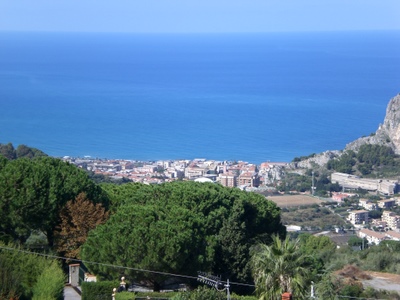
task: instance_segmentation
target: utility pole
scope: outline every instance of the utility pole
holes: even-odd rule
[[[315,190],[314,183],[314,171],[312,171],[312,196],[314,196],[314,191]]]
[[[227,291],[227,300],[230,300],[230,292],[229,288],[230,288],[229,282],[229,278],[226,283],[225,285],[220,279],[220,277],[219,277],[201,272],[198,272],[198,281],[214,287],[217,291]],[[224,288],[219,288],[219,286],[223,287]]]

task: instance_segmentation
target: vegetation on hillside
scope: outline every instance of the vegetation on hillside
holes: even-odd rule
[[[321,207],[318,205],[311,206],[297,207],[286,208],[282,209],[282,223],[286,225],[297,225],[302,227],[303,229],[312,231],[317,230],[332,230],[336,227],[344,227],[345,223],[344,219],[337,214],[333,213],[329,208],[325,207]]]
[[[396,299],[392,294],[365,289],[357,278],[350,280],[338,274],[337,270],[356,268],[400,274],[400,242],[384,242],[377,246],[372,245],[358,252],[349,247],[338,248],[329,238],[302,234],[291,240],[282,224],[299,224],[312,229],[329,230],[334,225],[343,226],[343,218],[337,215],[345,213],[346,207],[332,209],[316,206],[281,211],[274,203],[257,194],[207,183],[176,182],[159,185],[147,185],[130,183],[118,185],[113,182],[97,184],[82,169],[58,159],[47,157],[25,146],[15,149],[9,144],[0,146],[0,151],[7,156],[0,155],[0,298],[44,299],[49,295],[53,299],[60,297],[60,284],[64,279],[59,265],[53,261],[27,253],[21,254],[18,249],[29,249],[40,240],[45,250],[36,247],[34,251],[47,251],[72,258],[81,257],[88,261],[88,267],[100,278],[116,279],[125,273],[130,280],[150,284],[159,289],[169,273],[193,276],[200,270],[228,278],[233,282],[256,283],[260,296],[272,297],[272,289],[265,288],[266,274],[281,271],[282,278],[292,277],[300,284],[294,288],[288,285],[275,289],[276,293],[292,289],[299,300],[308,297],[311,281],[315,282],[317,295],[325,299],[330,299],[328,295]],[[397,168],[399,158],[386,148],[370,145],[363,148],[357,153],[347,152],[339,159],[328,163],[330,170],[307,170],[304,175],[291,174],[281,182],[281,191],[308,191],[313,184],[312,174],[317,195],[324,195],[341,188],[329,182],[329,172],[342,171],[351,165],[351,172],[368,176],[382,175],[389,167]],[[355,238],[349,240],[350,247],[366,241]],[[268,251],[275,255],[274,264],[268,264]],[[372,169],[371,174],[364,174],[363,167]],[[182,299],[192,299],[191,294],[185,294]],[[350,200],[343,205],[355,206]],[[118,265],[122,268],[111,268],[110,265]],[[307,268],[306,275],[299,267]],[[378,212],[371,212],[376,217],[380,217]],[[193,288],[198,284],[188,281]],[[291,268],[286,271],[278,266]],[[93,265],[89,261],[103,263]],[[239,286],[232,285],[233,291]]]
[[[175,182],[151,186],[141,184],[111,185],[104,186],[116,210],[107,223],[98,227],[90,233],[81,253],[83,259],[90,261],[100,260],[104,263],[133,266],[142,269],[182,274],[195,274],[199,270],[221,275],[232,280],[247,282],[251,281],[249,261],[249,250],[253,244],[260,242],[268,242],[273,234],[284,236],[285,230],[280,221],[280,210],[274,203],[257,194],[244,192],[237,189],[226,188],[215,184],[188,182]],[[165,277],[154,273],[142,273],[126,270],[126,276],[136,280],[146,280],[158,290]],[[115,276],[120,271],[97,265],[87,265],[92,271],[104,277]]]
[[[398,174],[398,168],[400,165],[400,157],[394,153],[393,149],[387,146],[381,145],[363,144],[357,152],[350,150],[347,151],[338,158],[330,160],[327,164],[327,169],[350,174],[357,174],[366,177],[372,177],[376,178],[383,177],[390,177]]]

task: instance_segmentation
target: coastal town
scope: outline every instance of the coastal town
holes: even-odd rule
[[[258,165],[242,161],[218,161],[201,158],[190,160],[175,160],[143,161],[116,159],[95,159],[90,157],[74,158],[66,156],[63,160],[89,171],[111,177],[116,180],[123,179],[146,184],[159,184],[179,180],[187,180],[201,182],[210,182],[217,183],[227,187],[235,187],[248,191],[268,191],[279,194],[275,187],[284,176],[285,168],[290,168],[290,163],[282,162],[264,162]],[[338,206],[343,205],[345,200],[351,200],[359,195],[350,191],[359,188],[367,190],[374,194],[381,195],[383,199],[378,201],[373,201],[366,199],[360,199],[346,213],[345,220],[355,228],[359,237],[367,239],[369,243],[378,244],[384,240],[400,240],[400,216],[390,210],[400,205],[400,198],[394,197],[398,191],[399,187],[398,182],[391,180],[364,179],[353,175],[336,172],[331,175],[331,181],[339,184],[349,192],[332,192],[330,198],[326,198],[322,200],[334,202]],[[375,210],[382,210],[382,218],[374,219],[369,217],[369,212]],[[305,192],[306,195],[311,196],[311,192]]]
[[[156,184],[178,180],[188,180],[204,182],[217,182],[226,187],[237,187],[244,190],[265,187],[277,182],[281,179],[281,168],[289,164],[284,162],[265,162],[258,165],[242,161],[223,161],[209,160],[201,158],[190,160],[171,160],[149,161],[148,162],[129,160],[122,160],[94,159],[89,157],[79,158],[74,158],[66,156],[63,160],[75,165],[80,168],[99,174],[109,176],[114,179],[127,179],[133,182],[138,182],[148,184]]]

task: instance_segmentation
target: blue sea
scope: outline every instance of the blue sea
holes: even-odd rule
[[[275,33],[253,34],[157,34],[79,33],[28,33],[0,32],[0,143],[23,144],[40,149],[50,155],[59,157],[66,156],[146,160],[203,158],[221,160],[242,160],[254,163],[266,161],[290,161],[295,157],[331,150],[339,150],[357,138],[374,132],[383,121],[388,101],[400,92],[400,32],[396,31],[359,32]]]

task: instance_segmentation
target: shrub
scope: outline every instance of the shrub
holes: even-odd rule
[[[114,288],[118,288],[119,286],[119,282],[115,281],[103,281],[99,282],[83,282],[81,283],[82,293],[82,300],[92,300],[107,299],[111,299],[111,296]]]
[[[115,297],[116,300],[134,300],[136,299],[135,294],[136,293],[128,292],[119,292],[121,293],[117,293]]]
[[[174,300],[211,300],[209,299],[218,300],[225,300],[227,295],[223,292],[217,291],[216,289],[212,289],[207,287],[198,287],[197,289],[189,292],[184,292],[180,293],[171,299]]]
[[[42,273],[39,277],[36,283],[33,288],[33,300],[63,300],[63,292],[65,277],[61,268],[59,264],[54,260],[50,265],[45,268]]]

